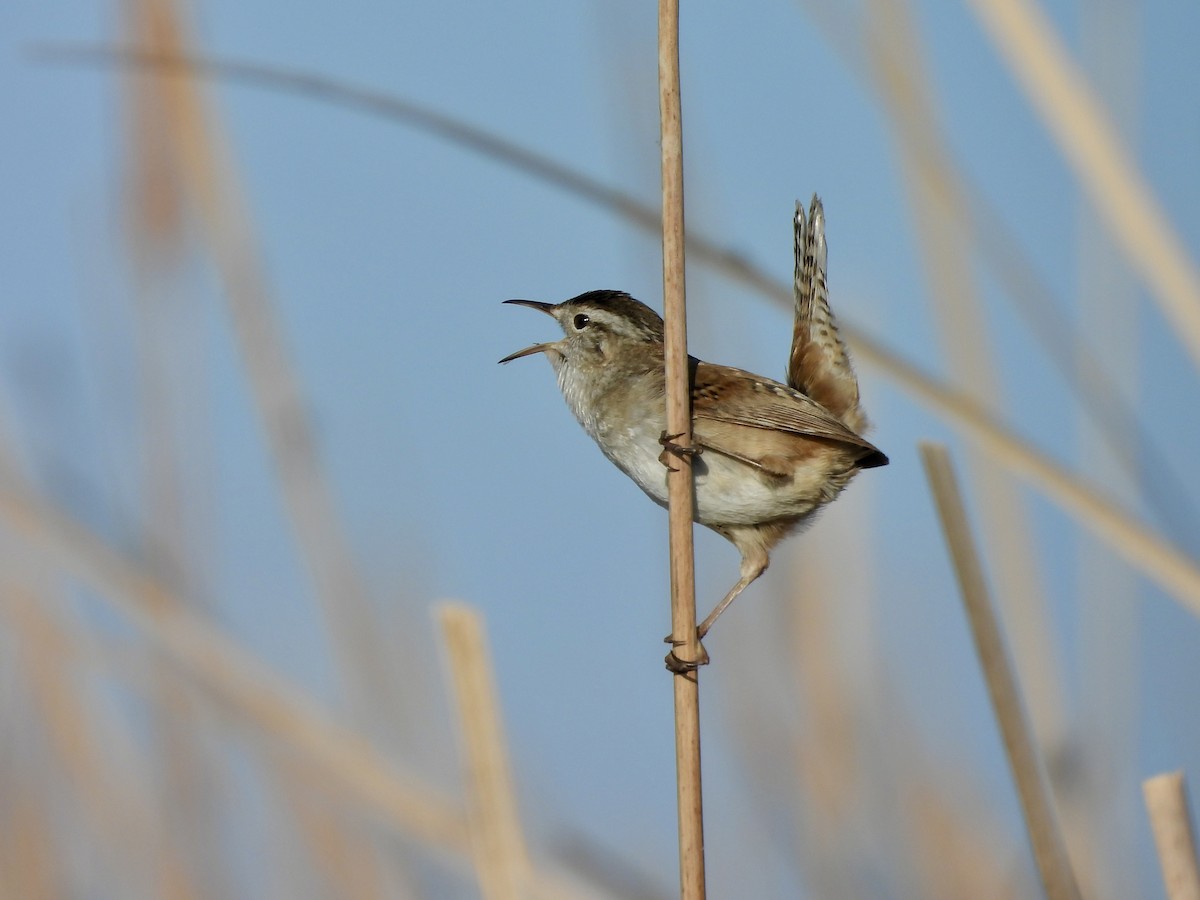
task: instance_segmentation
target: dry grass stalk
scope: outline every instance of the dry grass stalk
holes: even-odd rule
[[[1182,771],[1158,775],[1143,781],[1143,794],[1154,836],[1167,893],[1169,900],[1200,900],[1200,869],[1197,864],[1196,849],[1190,817],[1185,778]]]
[[[185,190],[169,137],[168,96],[162,78],[128,77],[125,82],[128,116],[126,199],[135,282],[136,342],[139,370],[143,493],[148,535],[144,541],[147,553],[165,557],[172,569],[184,566],[188,542],[184,527],[184,492],[179,467],[178,431],[173,417],[180,398],[175,393],[179,371],[172,366],[179,359],[178,335],[165,332],[179,312],[179,305],[171,303],[169,275],[183,257],[188,239]],[[162,34],[146,0],[125,3],[129,21],[127,27],[139,45],[157,46]]]
[[[692,433],[686,330],[683,155],[679,63],[679,0],[660,0],[658,15],[658,71],[662,168],[662,235],[663,257],[667,430],[680,446],[691,447]],[[696,900],[705,896],[698,671],[673,676],[674,691],[681,898]],[[685,642],[674,649],[681,660],[698,660],[701,650],[696,634],[693,535],[693,464],[688,454],[679,454],[668,474],[672,637]]]
[[[1058,824],[1050,792],[1025,714],[1018,684],[1009,662],[1000,625],[996,617],[948,452],[942,445],[923,443],[920,448],[929,483],[935,499],[945,539],[951,555],[974,640],[1016,785],[1039,872],[1049,900],[1078,900],[1080,894]]]
[[[440,603],[436,611],[454,691],[468,785],[468,814],[476,875],[484,900],[519,900],[526,896],[531,874],[526,842],[520,822],[490,657],[481,617],[476,610],[462,603]]]
[[[1080,184],[1145,282],[1196,365],[1200,368],[1200,274],[1091,88],[1036,3],[1031,0],[971,0],[972,7],[1021,86],[1078,177]]]

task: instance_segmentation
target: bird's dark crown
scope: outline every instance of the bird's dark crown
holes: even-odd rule
[[[664,326],[662,318],[652,309],[623,291],[607,290],[593,290],[579,295],[564,302],[561,306],[567,309],[573,308],[605,311],[629,324],[637,337],[643,340],[662,342],[664,334]]]

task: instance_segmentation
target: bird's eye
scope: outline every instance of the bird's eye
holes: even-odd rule
[[[576,330],[582,330],[588,326],[590,322],[590,318],[584,314],[577,314],[573,320],[573,324]]]

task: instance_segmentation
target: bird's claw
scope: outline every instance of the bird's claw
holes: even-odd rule
[[[672,635],[668,635],[663,641],[672,645],[672,650],[665,656],[665,665],[668,670],[676,674],[685,675],[696,670],[701,666],[709,664],[710,659],[706,650],[697,637],[696,643],[699,653],[695,660],[686,660],[679,657],[676,652],[676,648],[687,645],[688,641],[675,639]]]
[[[668,460],[669,454],[679,458],[686,457],[694,457],[703,454],[703,448],[695,445],[685,446],[674,443],[679,438],[685,433],[669,434],[664,430],[660,433],[659,442],[664,448],[659,457],[659,462],[670,471],[679,471],[675,467],[671,466]]]

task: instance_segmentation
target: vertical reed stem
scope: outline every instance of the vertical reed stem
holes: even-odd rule
[[[682,145],[678,35],[678,0],[659,0],[659,78],[662,161],[663,255],[667,429],[679,446],[691,447],[692,433],[686,338]],[[695,671],[673,677],[674,687],[680,862],[680,896],[686,900],[703,900],[705,890],[699,722],[698,676]],[[697,659],[701,652],[696,634],[693,545],[693,481],[691,457],[684,453],[672,458],[673,471],[668,471],[672,633],[676,640],[686,640],[675,652],[683,660]]]
[[[1058,824],[1050,792],[1026,716],[1016,677],[1011,667],[1001,628],[995,615],[950,458],[945,446],[922,442],[920,450],[952,560],[983,672],[1016,786],[1039,873],[1049,900],[1079,900],[1080,894]]]
[[[1190,819],[1185,781],[1182,771],[1158,775],[1143,781],[1143,793],[1155,840],[1168,900],[1200,900],[1200,870],[1197,865],[1196,850]]]
[[[435,611],[446,651],[461,733],[468,786],[468,815],[476,875],[483,900],[517,900],[527,897],[531,873],[525,838],[520,822],[491,660],[481,615],[465,603],[442,602]]]

